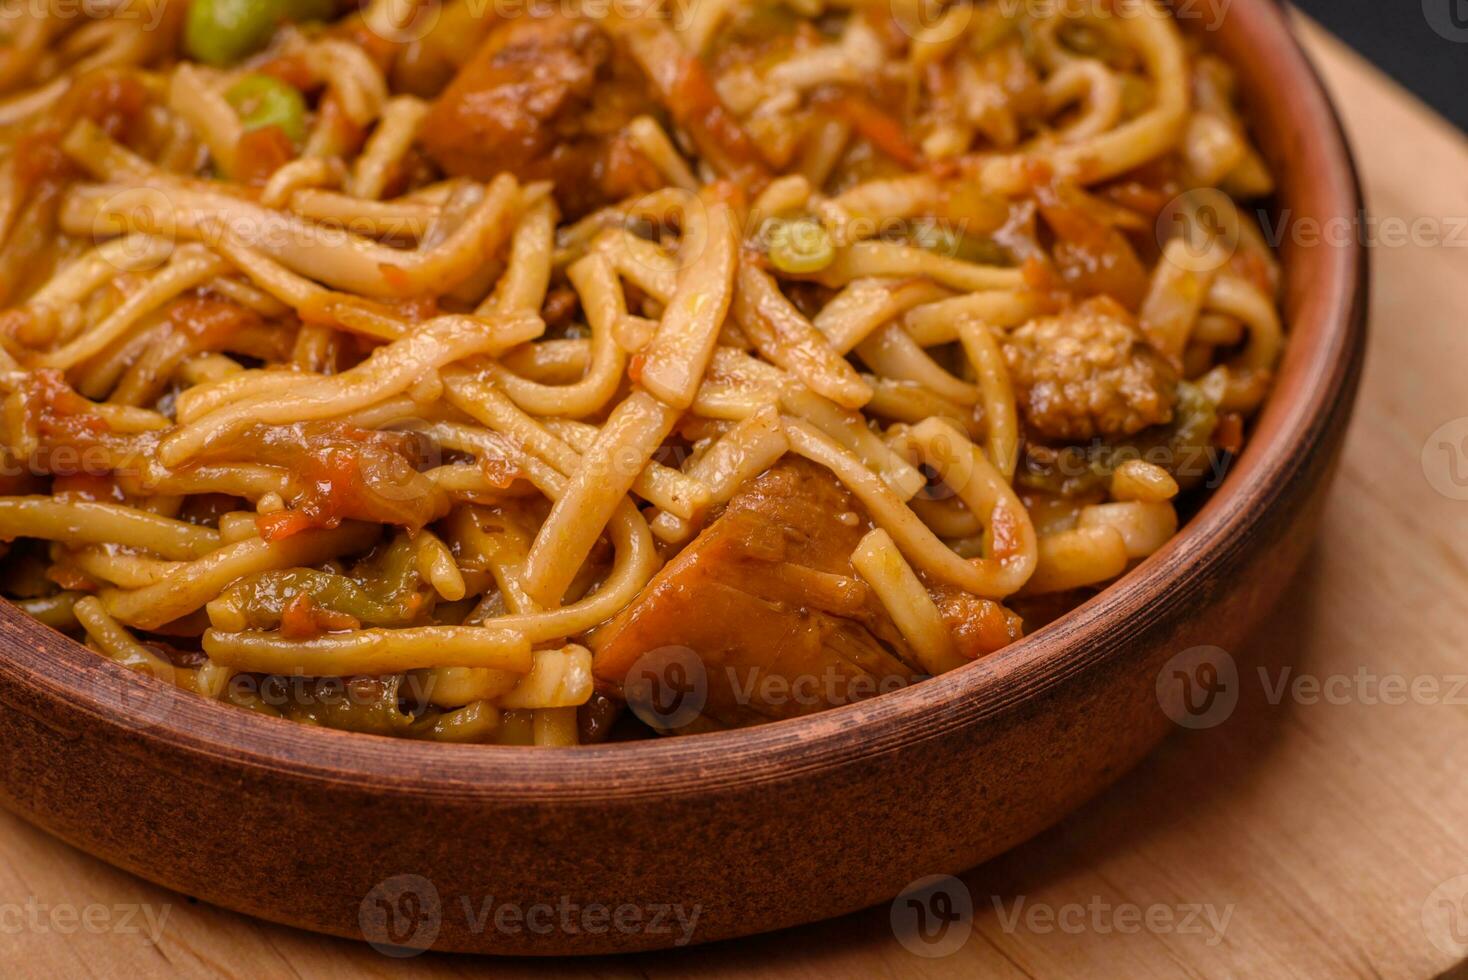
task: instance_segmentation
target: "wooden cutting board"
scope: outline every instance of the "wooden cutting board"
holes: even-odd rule
[[[1468,140],[1313,24],[1300,28],[1346,119],[1376,226],[1371,349],[1357,414],[1315,555],[1250,648],[1237,651],[1242,693],[1238,708],[1217,728],[1180,732],[1110,791],[1040,838],[961,877],[974,916],[958,924],[947,956],[917,956],[896,939],[888,906],[782,934],[663,954],[553,964],[437,956],[390,960],[366,946],[257,922],[152,886],[64,846],[0,811],[0,959],[8,976],[136,976],[172,970],[188,976],[315,977],[563,973],[638,978],[709,972],[796,978],[878,974],[893,977],[1006,976],[1429,976],[1468,955],[1468,290]],[[291,856],[255,853],[241,840],[240,861],[286,861]]]

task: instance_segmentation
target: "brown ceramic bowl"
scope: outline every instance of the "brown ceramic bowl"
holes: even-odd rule
[[[685,938],[679,928],[651,928],[658,905],[699,909],[694,942],[806,923],[888,900],[917,877],[966,869],[1038,833],[1135,764],[1173,725],[1159,705],[1158,672],[1175,654],[1199,644],[1232,647],[1278,595],[1308,546],[1350,413],[1364,349],[1365,255],[1356,247],[1282,242],[1289,343],[1275,389],[1247,448],[1222,486],[1168,546],[1083,607],[984,661],[904,690],[804,718],[746,730],[564,751],[410,743],[310,728],[221,706],[122,670],[0,603],[0,737],[4,804],[77,847],[170,888],[251,915],[334,934],[451,950],[530,954],[588,953],[664,947]],[[1210,39],[1240,70],[1257,134],[1279,180],[1278,204],[1297,221],[1354,223],[1361,205],[1348,151],[1326,97],[1273,0],[1210,0],[1185,6],[1209,24],[1220,6],[1229,12]],[[566,929],[557,909],[637,907],[616,924]]]

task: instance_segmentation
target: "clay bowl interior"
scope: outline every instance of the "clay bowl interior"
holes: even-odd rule
[[[1173,726],[1159,706],[1155,678],[1169,657],[1199,643],[1230,648],[1265,611],[1306,550],[1350,410],[1364,347],[1365,256],[1358,245],[1303,244],[1285,235],[1287,349],[1272,396],[1226,481],[1168,546],[1084,606],[988,659],[913,687],[800,719],[745,730],[561,751],[416,743],[310,728],[214,704],[123,670],[0,602],[1,803],[75,846],[179,892],[252,915],[339,935],[445,950],[541,954],[588,953],[672,946],[681,933],[651,929],[515,931],[465,914],[468,907],[550,904],[699,908],[696,943],[788,926],[885,902],[918,877],[967,869],[1044,829],[1138,761]],[[1257,137],[1278,178],[1277,213],[1353,227],[1360,204],[1349,154],[1326,98],[1273,0],[1210,0],[1186,5],[1200,24],[1221,24],[1207,39],[1237,66]]]

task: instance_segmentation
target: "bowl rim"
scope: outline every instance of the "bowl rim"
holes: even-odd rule
[[[379,793],[525,803],[592,801],[667,796],[778,781],[893,751],[983,719],[1075,678],[1117,654],[1105,640],[1123,626],[1141,627],[1163,615],[1169,599],[1195,586],[1260,522],[1349,405],[1365,348],[1366,250],[1356,236],[1324,249],[1307,301],[1317,306],[1307,332],[1293,322],[1285,357],[1293,376],[1285,387],[1283,367],[1249,442],[1201,508],[1162,549],[1077,608],[996,653],[941,676],[873,698],[750,728],[631,742],[581,746],[549,756],[539,747],[430,743],[324,729],[223,706],[150,677],[128,671],[23,614],[9,602],[0,602],[0,679],[26,685],[125,732],[230,765],[253,767],[299,781],[326,782]],[[1318,156],[1331,210],[1353,219],[1363,211],[1361,194],[1350,150],[1324,87],[1293,33],[1283,6],[1271,0],[1229,0],[1229,15],[1243,17],[1249,42],[1263,47],[1291,84],[1301,139]]]

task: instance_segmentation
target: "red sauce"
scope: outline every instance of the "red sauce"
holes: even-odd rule
[[[59,496],[67,496],[95,502],[125,502],[126,498],[122,491],[111,474],[96,474],[84,472],[56,475],[52,482],[52,494]]]
[[[908,139],[904,128],[899,120],[883,111],[870,101],[858,95],[845,94],[828,101],[829,105],[865,139],[876,148],[908,170],[918,169],[923,163],[921,155]]]
[[[194,297],[181,300],[171,306],[168,313],[169,321],[176,330],[196,339],[202,348],[218,348],[243,329],[262,324],[261,318],[253,311],[231,302],[210,297]]]

